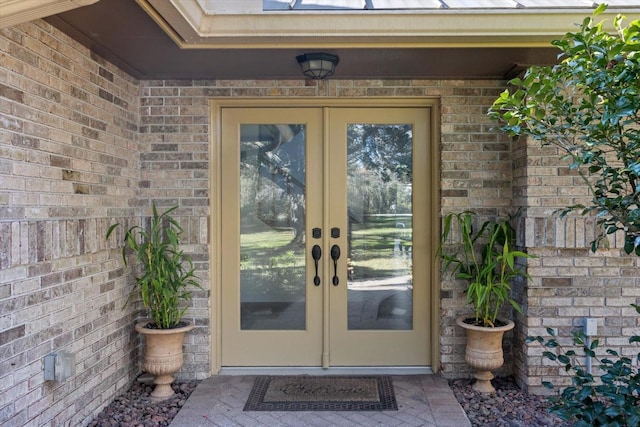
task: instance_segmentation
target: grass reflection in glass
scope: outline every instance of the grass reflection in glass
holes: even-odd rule
[[[271,229],[264,231],[241,234],[241,267],[240,271],[241,291],[241,329],[304,329],[305,323],[304,305],[305,295],[305,287],[304,246],[295,242],[295,233],[290,229]],[[294,306],[300,306],[292,316],[283,316],[284,312]]]
[[[351,243],[348,290],[348,330],[408,330],[412,328],[413,322],[412,238],[412,218],[410,214],[380,214],[376,215],[364,215],[361,222],[351,222]]]
[[[402,276],[411,274],[412,234],[412,221],[411,215],[371,215],[361,223],[352,222],[351,227],[351,237],[350,266],[353,270],[353,278],[362,279],[377,279],[389,277]]]

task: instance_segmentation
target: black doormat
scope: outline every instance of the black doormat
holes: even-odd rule
[[[304,376],[261,376],[257,377],[243,411],[363,411],[398,410],[391,377],[385,376]]]

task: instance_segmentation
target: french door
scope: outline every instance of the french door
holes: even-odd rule
[[[239,108],[234,106],[221,108],[221,188],[220,202],[221,228],[221,366],[430,366],[430,308],[432,254],[430,250],[433,176],[431,168],[429,108],[371,108],[311,107]]]

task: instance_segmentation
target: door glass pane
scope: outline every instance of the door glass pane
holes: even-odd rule
[[[305,330],[305,250],[304,246],[305,214],[305,126],[296,124],[242,124],[240,131],[241,144],[240,189],[240,225],[241,239],[240,258],[241,330]]]
[[[348,326],[350,330],[412,330],[413,316],[412,244],[412,124],[349,124],[347,128],[348,242]]]

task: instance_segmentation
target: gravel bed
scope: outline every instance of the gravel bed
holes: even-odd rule
[[[150,395],[154,387],[137,381],[125,393],[119,396],[109,405],[90,423],[87,427],[167,427],[182,407],[197,385],[199,381],[185,382],[176,382],[171,385],[176,394],[174,397],[157,403],[152,401]]]
[[[512,377],[496,378],[491,382],[496,389],[496,394],[485,394],[474,391],[471,387],[473,380],[466,379],[452,380],[448,382],[458,401],[466,413],[473,426],[522,427],[528,427],[549,426],[558,427],[570,425],[548,412],[549,404],[545,396],[531,395],[521,390],[515,383]]]
[[[471,388],[472,380],[465,379],[451,380],[449,384],[473,426],[510,427],[528,427],[549,426],[558,427],[567,425],[547,411],[548,404],[544,396],[529,395],[518,388],[512,378],[497,378],[492,381],[497,391],[494,395],[485,395],[476,392]],[[155,404],[150,398],[152,386],[136,381],[127,392],[119,396],[96,417],[88,426],[93,427],[167,427],[182,407],[199,382],[176,382],[172,386],[177,395],[172,398]]]

